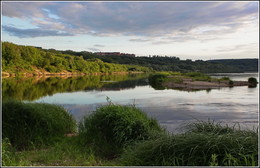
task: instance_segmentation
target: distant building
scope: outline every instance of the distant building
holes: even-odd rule
[[[96,52],[95,54],[103,56],[124,56],[131,57],[135,57],[135,54],[124,53],[116,52]]]

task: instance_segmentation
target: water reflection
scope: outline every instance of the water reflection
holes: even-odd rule
[[[107,103],[105,98],[108,97],[115,103],[123,105],[130,104],[134,104],[149,115],[155,118],[170,131],[175,132],[181,131],[184,125],[197,119],[204,120],[211,119],[225,123],[232,124],[239,122],[242,126],[249,127],[258,125],[258,98],[259,88],[249,88],[245,86],[238,87],[213,89],[209,91],[186,91],[169,89],[157,90],[148,85],[147,74],[133,74],[131,75],[118,75],[96,76],[72,77],[65,79],[56,77],[44,79],[26,78],[19,79],[7,78],[2,80],[2,87],[3,99],[14,98],[21,100],[59,104],[68,109],[78,121],[86,115],[88,115],[98,107]],[[230,76],[233,81],[234,79],[244,80],[252,76],[257,78],[257,74],[245,76]]]
[[[59,77],[41,78],[6,78],[2,80],[2,90],[3,100],[11,98],[13,99],[22,100],[32,101],[47,96],[51,96],[58,93],[62,93],[82,91],[89,91],[96,90],[100,91],[113,90],[117,90],[132,89],[138,86],[144,86],[148,84],[146,79],[148,74],[123,74],[121,75],[97,75],[89,76],[71,77],[63,78]],[[115,81],[113,82],[103,82],[105,81]]]

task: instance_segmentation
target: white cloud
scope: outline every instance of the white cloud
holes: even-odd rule
[[[135,52],[140,55],[161,54],[178,56],[180,55],[189,57],[196,54],[202,57],[219,57],[224,55],[235,56],[242,56],[247,53],[252,57],[258,57],[258,46],[250,44],[259,44],[258,7],[258,2],[235,1],[201,2],[132,2],[93,2],[3,2],[2,5],[4,19],[2,25],[5,33],[18,38],[34,38],[62,36],[74,38],[74,43],[78,37],[88,37],[82,38],[80,44],[84,50],[84,44],[91,46],[93,51],[103,47],[102,50],[106,50],[128,52]],[[12,23],[5,21],[9,18],[14,18],[21,21]],[[117,42],[120,38],[121,42]]]
[[[187,33],[207,27],[215,27],[215,29],[219,29],[225,27],[224,29],[236,31],[239,27],[245,25],[248,20],[257,20],[257,5],[251,2],[98,2],[63,2],[49,3],[38,2],[30,3],[9,2],[7,3],[3,3],[3,15],[11,17],[27,18],[40,27],[48,28],[47,24],[57,26],[64,30],[68,29],[69,33],[78,34],[107,35],[128,35],[156,37],[163,36],[166,34]],[[56,18],[50,17],[50,13],[55,16],[58,16]],[[45,23],[39,22],[39,17],[42,21],[44,19]]]

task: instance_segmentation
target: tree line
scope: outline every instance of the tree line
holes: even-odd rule
[[[45,50],[30,46],[24,46],[18,45],[8,42],[2,42],[2,71],[7,72],[17,73],[26,72],[33,72],[37,69],[53,73],[61,72],[65,70],[69,72],[95,73],[108,73],[117,72],[140,71],[150,71],[150,69],[146,67],[143,67],[135,65],[131,66],[132,65],[123,65],[112,63],[104,62],[100,59],[96,58],[92,58],[86,59],[81,56],[77,56],[59,52]]]
[[[58,72],[65,70],[72,72],[94,73],[99,72],[104,73],[128,71],[143,71],[143,72],[160,71],[195,72],[212,73],[219,73],[252,72],[258,72],[258,59],[235,59],[213,60],[206,61],[200,60],[193,61],[189,59],[183,60],[175,56],[160,56],[156,55],[152,56],[142,56],[138,57],[118,56],[114,55],[106,56],[98,55],[92,52],[82,51],[78,52],[70,50],[63,51],[52,49],[43,49],[40,47],[22,46],[7,42],[2,42],[2,65],[3,71],[15,71],[19,72],[22,70],[33,71],[34,66],[35,67],[51,72]]]
[[[112,63],[128,65],[137,65],[147,67],[155,71],[168,71],[187,72],[191,72],[196,71],[194,72],[213,73],[229,73],[254,72],[258,72],[258,59],[230,59],[214,60],[210,60],[206,61],[200,60],[193,61],[189,59],[183,60],[175,56],[161,56],[157,55],[151,56],[129,57],[125,56],[115,56],[117,55],[104,56],[98,55],[94,53],[84,51],[78,52],[70,50],[62,51],[51,49],[51,51],[58,53],[68,54],[76,56],[81,56],[85,59],[97,58],[103,61],[108,63]]]

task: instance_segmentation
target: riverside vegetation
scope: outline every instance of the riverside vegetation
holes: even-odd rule
[[[258,83],[256,78],[251,77],[247,79],[249,80],[247,81],[234,81],[232,80],[228,77],[223,77],[219,79],[215,78],[213,78],[205,74],[198,72],[178,73],[180,72],[159,72],[161,73],[151,74],[149,77],[149,83],[153,88],[161,90],[167,88],[185,90],[193,90],[214,89],[212,88],[228,87],[241,86],[256,87]]]
[[[76,130],[76,122],[68,112],[60,106],[40,103],[24,103],[12,100],[7,100],[3,102],[3,130],[2,153],[2,162],[3,166],[113,166],[168,166],[235,166],[256,166],[258,162],[258,130],[242,130],[227,126],[222,125],[213,121],[199,121],[188,125],[186,133],[172,134],[161,128],[157,120],[150,118],[144,113],[133,105],[128,105],[124,106],[113,104],[108,98],[108,104],[98,108],[93,113],[86,117],[79,123],[77,133]]]
[[[2,90],[3,100],[10,99],[22,100],[31,101],[36,100],[43,96],[52,95],[56,93],[68,92],[83,91],[87,91],[95,89],[98,90],[107,90],[117,88],[123,89],[130,88],[134,88],[137,84],[140,86],[145,85],[148,74],[144,73],[138,74],[126,74],[98,75],[78,76],[56,77],[38,77],[40,78],[33,77],[24,77],[4,78],[2,81]],[[105,82],[107,81],[113,81],[111,82]]]
[[[138,72],[147,72],[152,70],[148,68],[136,65],[124,65],[104,62],[99,59],[95,58],[91,59],[85,59],[81,56],[73,56],[73,55],[57,53],[43,50],[35,47],[29,46],[22,46],[7,42],[2,42],[2,69],[3,75],[12,75],[21,76],[28,75],[33,76],[33,75],[56,74],[88,74],[101,73]]]
[[[101,56],[97,54],[85,51],[77,52],[69,50],[64,51],[60,51],[53,49],[43,49],[39,47],[17,45],[9,42],[2,42],[2,75],[7,76],[19,76],[55,75],[77,75],[112,73],[146,72],[163,71],[192,72],[197,71],[205,73],[234,72],[258,72],[258,59],[246,59],[224,60],[217,60],[205,61],[199,60],[193,61],[189,59],[185,60],[181,60],[177,57],[155,56],[149,56],[134,57],[110,55],[108,56]]]

